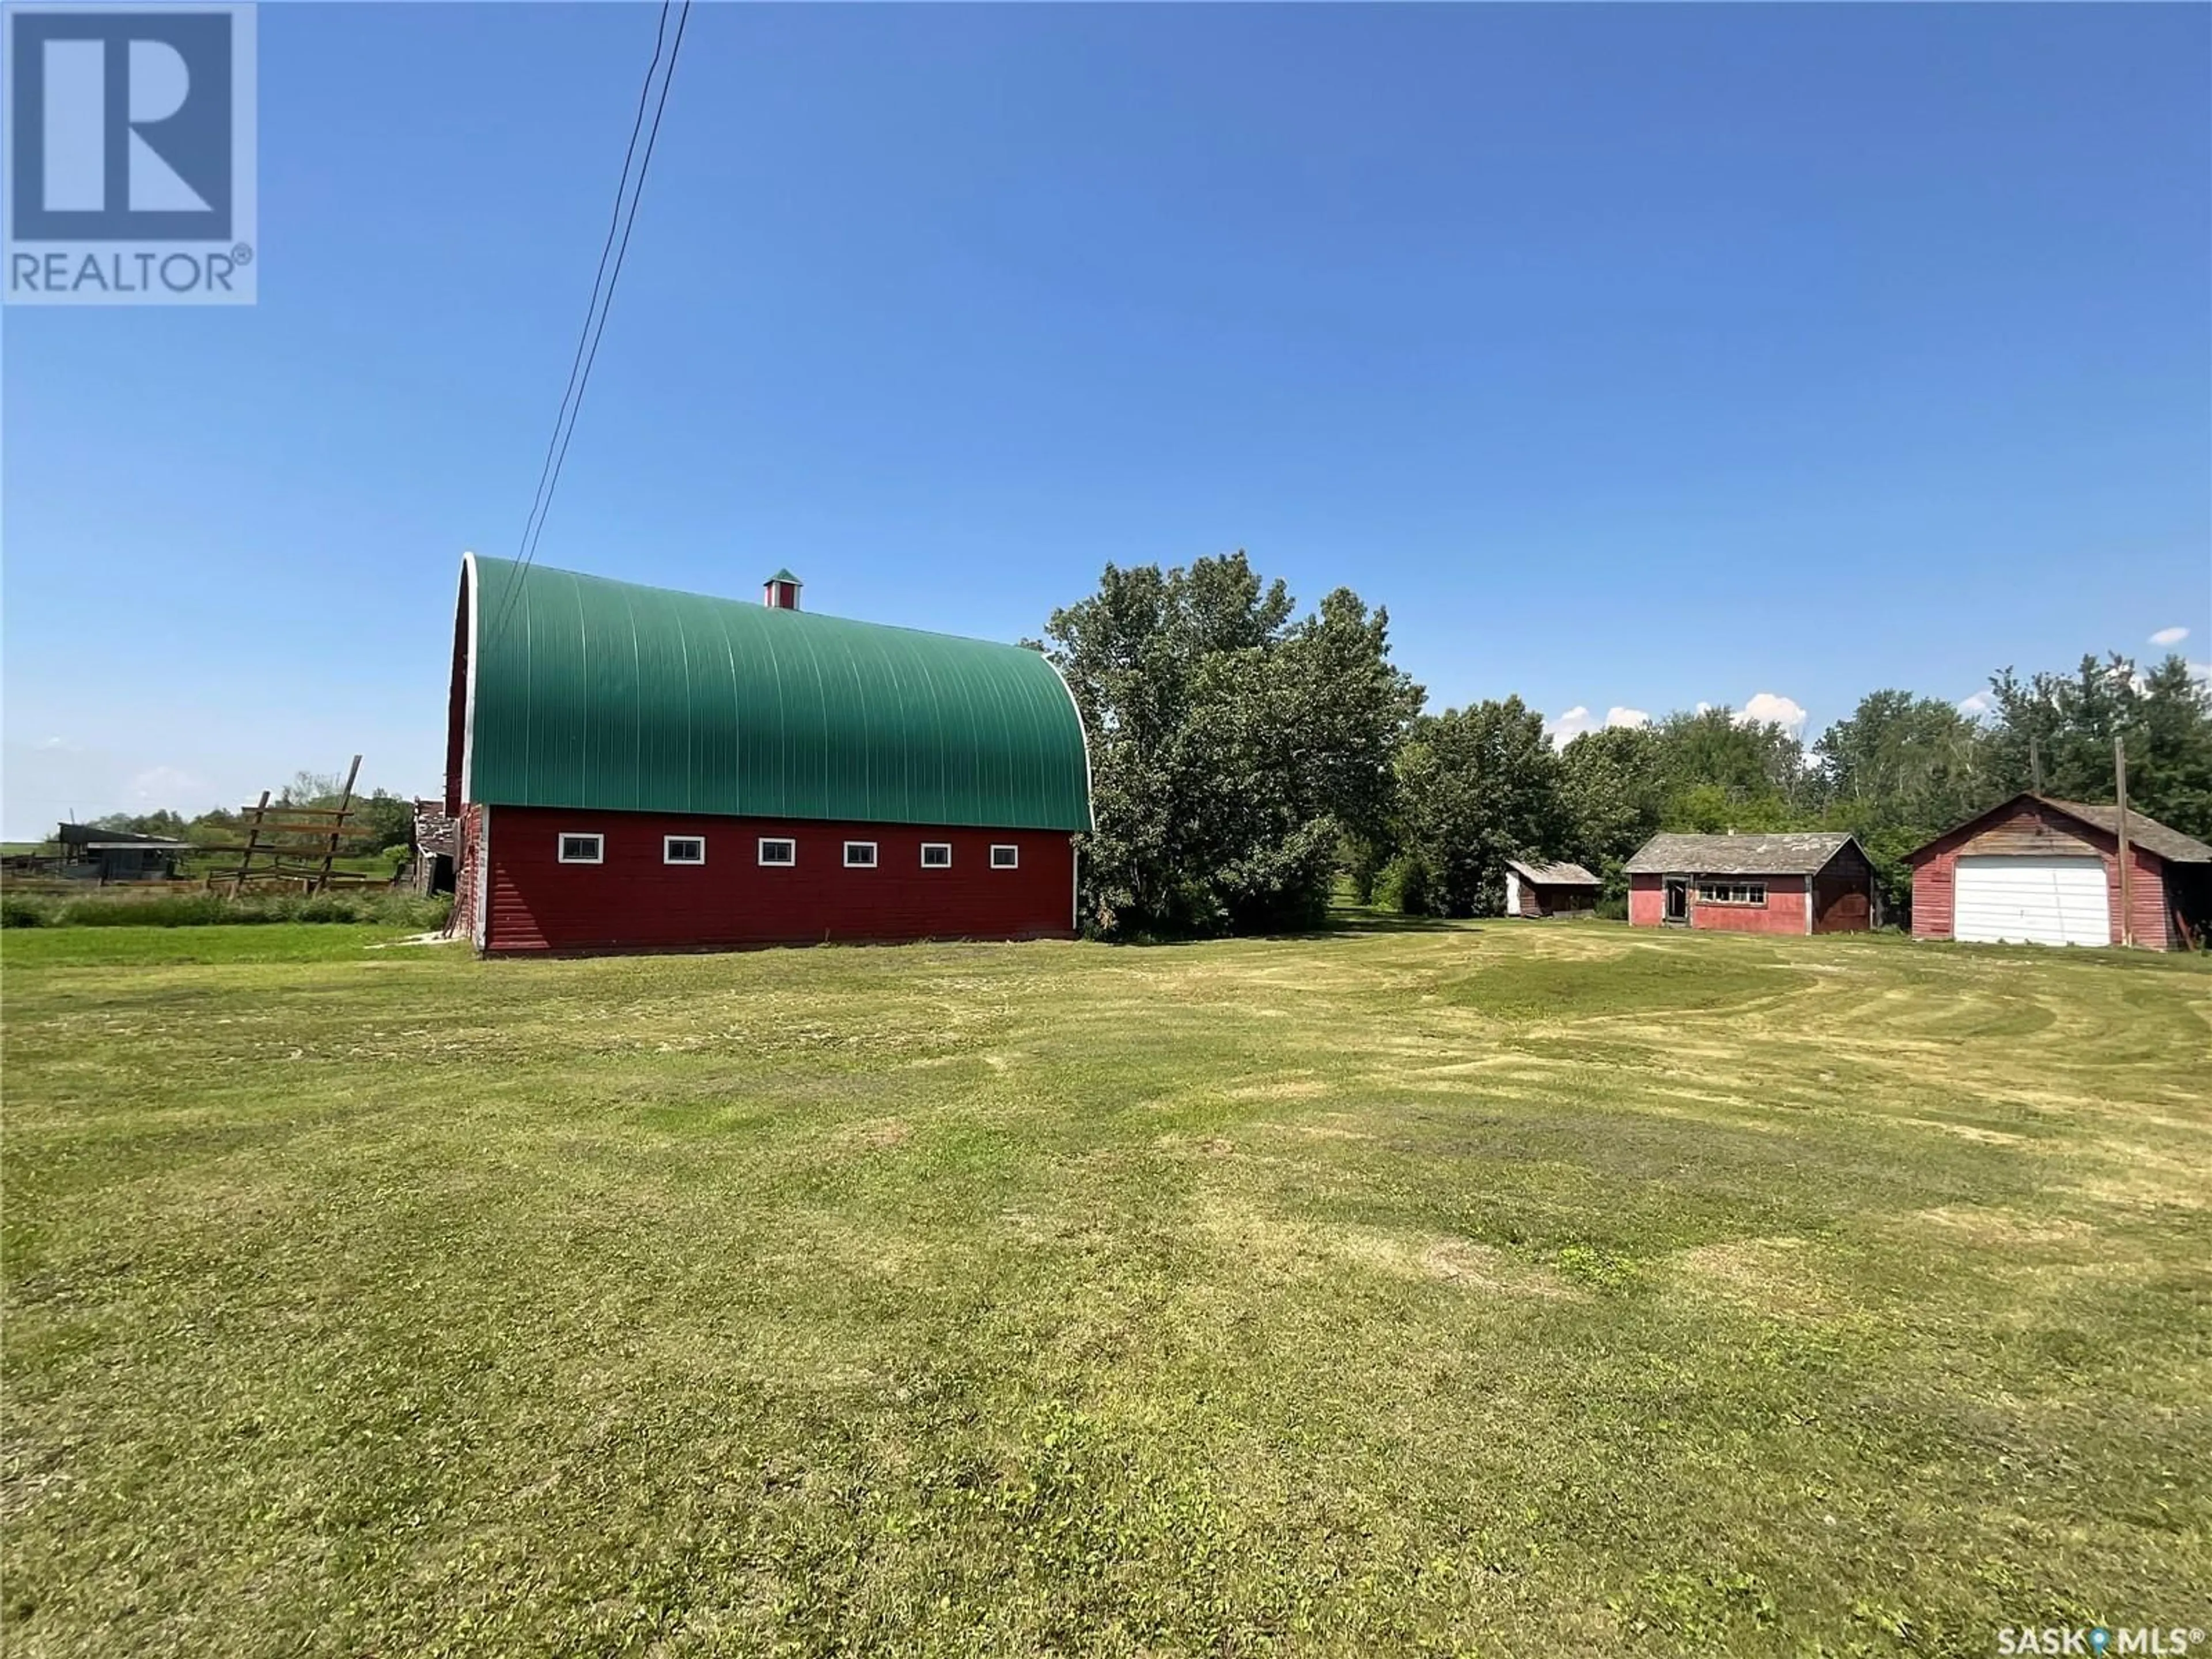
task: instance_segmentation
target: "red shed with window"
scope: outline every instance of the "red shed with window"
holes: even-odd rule
[[[1840,832],[1655,836],[1628,860],[1630,920],[1633,925],[1785,934],[1865,931],[1875,923],[1875,890],[1872,866],[1853,836]]]
[[[471,556],[464,559],[452,683],[446,804],[461,824],[454,922],[485,952],[705,948],[808,942],[1069,936],[1075,931],[1076,835],[1091,828],[1087,750],[1073,697],[1048,659],[1026,648],[803,613],[796,579],[779,570],[754,605]]]

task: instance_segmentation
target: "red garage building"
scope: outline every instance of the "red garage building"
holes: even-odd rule
[[[1638,926],[1679,926],[1706,930],[1797,934],[1868,930],[1874,922],[1874,876],[1870,864],[1853,837],[1842,832],[1724,835],[1662,834],[1654,836],[1628,860],[1630,921]]]
[[[471,556],[463,561],[451,684],[446,805],[460,823],[454,921],[484,952],[680,949],[842,940],[1070,936],[1075,929],[1075,834],[1091,828],[1085,736],[1070,691],[1042,654],[1025,648],[801,612],[796,579],[779,571],[760,605],[672,592]]]
[[[1913,875],[1912,933],[1917,937],[1979,941],[2106,945],[2123,942],[2118,816],[2114,806],[2063,801],[2026,792],[1969,820],[1908,855]],[[2135,944],[2154,949],[2180,948],[2203,928],[2212,899],[2212,847],[2132,811],[2127,819],[2129,879],[2126,906]]]

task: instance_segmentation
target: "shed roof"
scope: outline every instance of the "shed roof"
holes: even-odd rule
[[[1711,835],[1664,833],[1654,836],[1626,862],[1630,874],[1815,874],[1854,839],[1845,832],[1778,832],[1772,833]]]
[[[2127,816],[2130,842],[2172,862],[2192,863],[2212,862],[2212,846],[2146,816],[2131,807]],[[2115,805],[2078,803],[2039,797],[2048,805],[2117,836],[2118,813]]]
[[[1601,884],[1597,877],[1578,864],[1569,862],[1532,864],[1516,860],[1507,860],[1507,867],[1516,872],[1523,879],[1537,885],[1596,887]]]
[[[81,846],[89,850],[190,850],[193,844],[186,841],[106,829],[99,826],[64,823],[58,826],[57,840],[65,846]]]
[[[656,588],[471,555],[464,559],[455,683],[463,704],[453,728],[464,799],[506,805],[1070,830],[1091,828],[1085,736],[1071,694],[1048,659],[1029,648]]]
[[[2116,805],[2073,802],[2031,793],[2019,793],[1956,825],[1905,856],[1909,863],[1918,860],[1965,829],[2027,802],[2034,802],[2117,838],[2118,813]],[[2192,864],[2212,863],[2212,847],[2130,808],[2127,816],[2130,842],[2171,862]]]

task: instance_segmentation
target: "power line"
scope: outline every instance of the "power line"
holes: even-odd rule
[[[665,71],[660,74],[657,100],[653,99],[655,71],[660,69],[672,0],[662,0],[653,53],[642,83],[610,222],[568,377],[518,550],[519,571],[490,637],[496,641],[518,602],[552,501],[625,258],[691,7],[690,0],[683,0]],[[644,126],[647,102],[654,103],[650,129]],[[646,134],[642,156],[637,157],[640,132]],[[632,159],[638,158],[635,184],[631,179]]]

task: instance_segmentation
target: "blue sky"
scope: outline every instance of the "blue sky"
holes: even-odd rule
[[[1111,561],[1177,562],[1240,546],[1310,603],[1340,582],[1390,608],[1398,656],[1441,705],[1516,691],[1550,715],[1787,698],[1818,729],[1880,685],[1966,698],[1995,666],[2048,667],[2182,627],[2200,660],[2212,629],[2212,11],[2203,8],[700,8],[695,13],[628,268],[539,556],[547,564],[743,596],[788,562],[817,610],[999,638],[1031,635]],[[5,834],[37,836],[64,812],[222,804],[362,750],[372,782],[434,790],[459,554],[514,551],[566,373],[653,27],[651,7],[264,6],[260,23],[260,304],[252,309],[22,310],[4,316]]]

